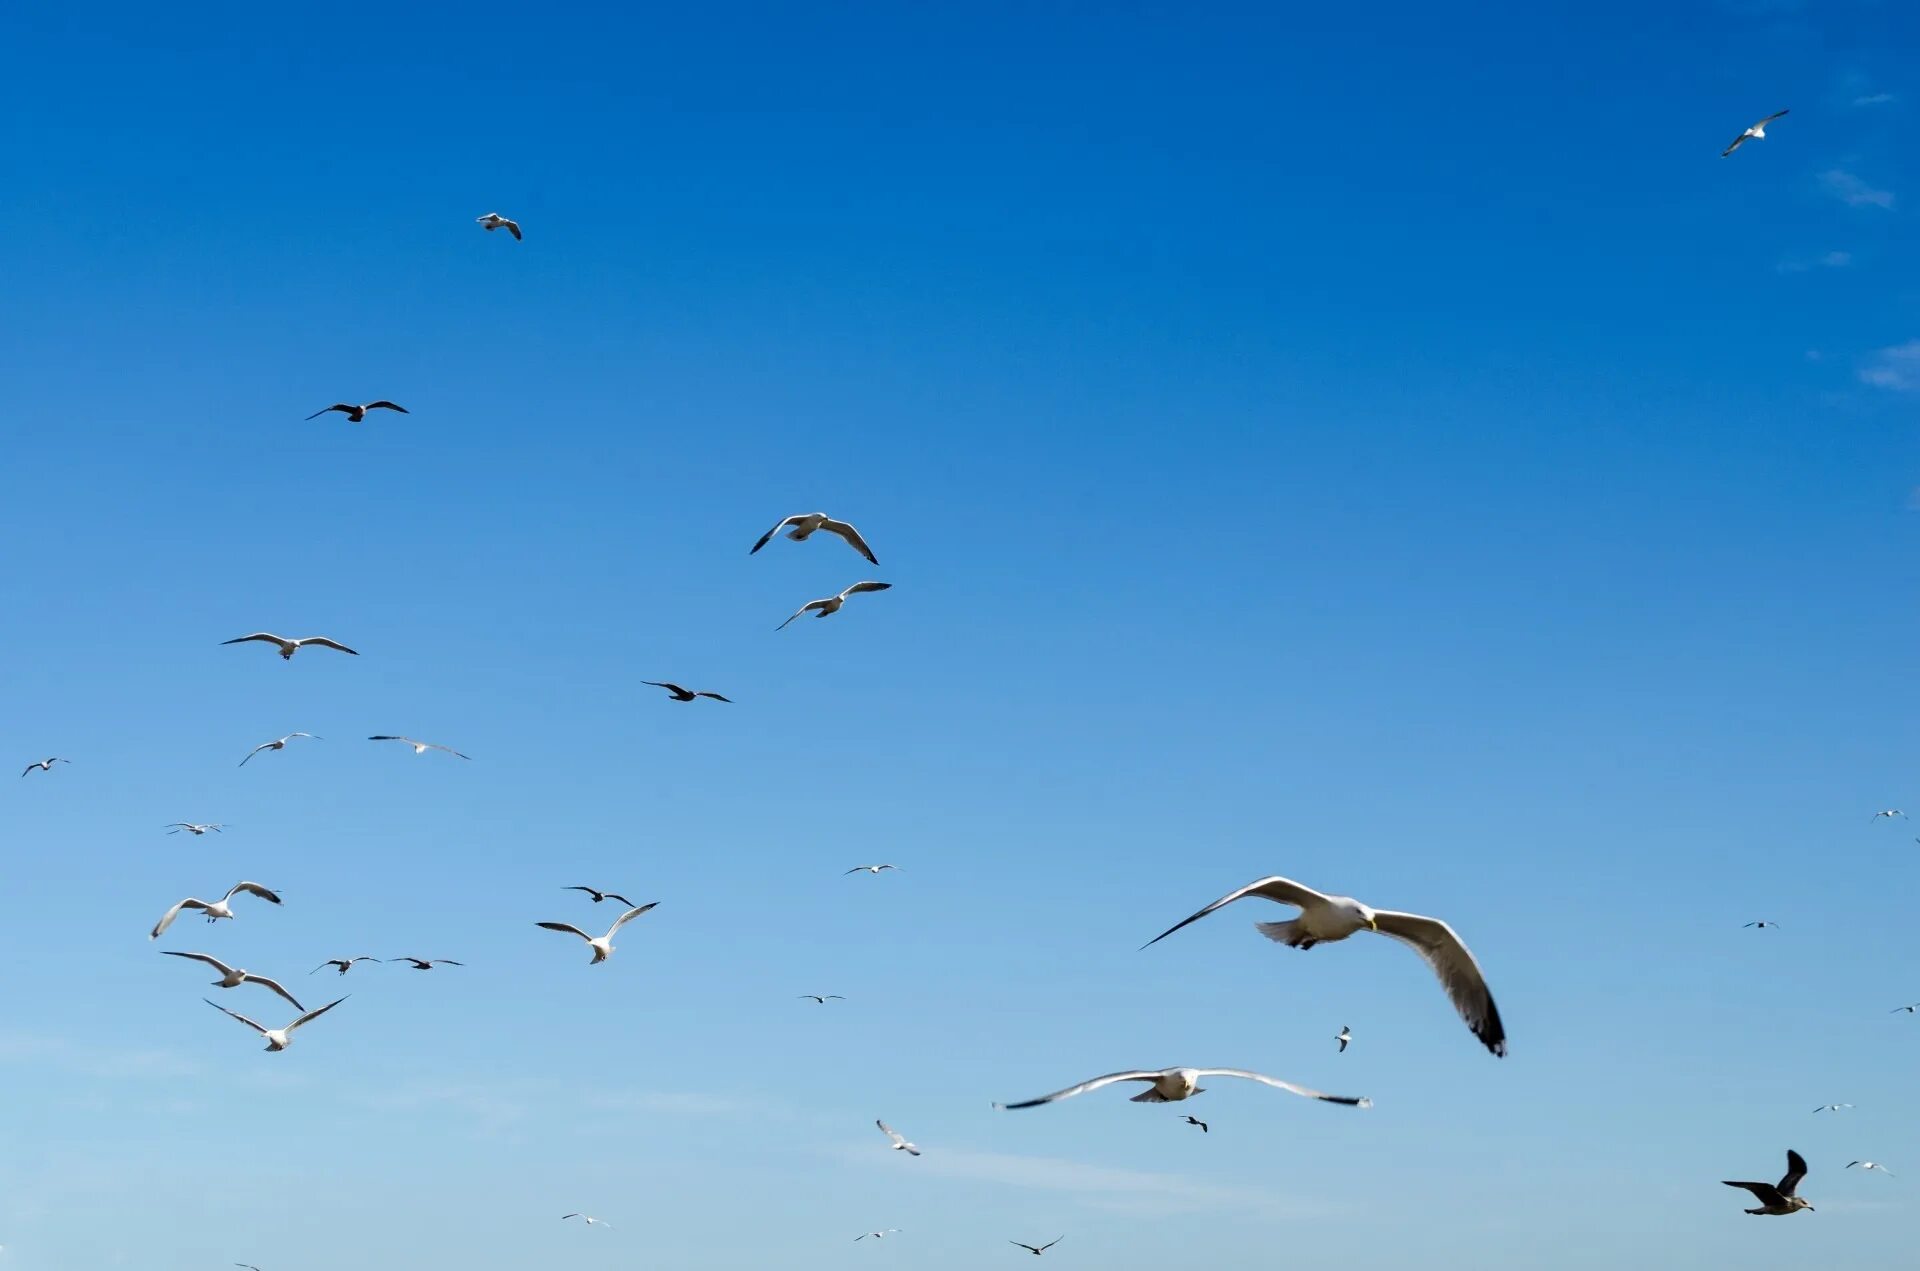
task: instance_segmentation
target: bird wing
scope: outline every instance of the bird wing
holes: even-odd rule
[[[243,981],[260,985],[272,991],[294,1006],[296,1010],[306,1010],[300,1002],[278,982],[270,978],[249,973],[243,977]]]
[[[825,607],[829,602],[824,599],[808,602],[795,612],[775,630],[780,630],[802,614],[814,609]]]
[[[521,228],[517,222],[503,218],[501,222],[518,242],[523,239]]]
[[[839,594],[843,599],[854,594],[887,590],[894,585],[886,582],[868,581],[861,581],[852,585]]]
[[[206,909],[206,903],[194,898],[187,898],[178,903],[167,911],[155,926],[150,933],[150,939],[156,939],[165,932],[182,910],[188,908]]]
[[[1778,1190],[1785,1195],[1793,1195],[1808,1171],[1807,1163],[1796,1151],[1789,1149],[1787,1155],[1789,1168],[1778,1184]]]
[[[448,959],[435,959],[429,964],[434,964],[460,966],[464,966],[464,962]]]
[[[232,972],[233,968],[214,957],[203,953],[174,951],[160,951],[167,956],[176,956],[200,961],[216,969],[224,976]]]
[[[1728,157],[1750,139],[1750,132],[1744,131],[1721,152],[1721,157]]]
[[[840,537],[856,550],[871,563],[878,565],[877,559],[867,544],[855,528],[850,524],[828,518],[822,522],[820,528]]]
[[[607,932],[608,940],[627,922],[647,912],[656,906],[658,902],[650,902],[645,905],[630,908],[617,918]]]
[[[366,404],[364,408],[369,410],[379,408],[389,409],[401,413],[411,413],[407,409],[393,402],[385,400],[378,400]]]
[[[263,1026],[248,1018],[208,1000],[202,999],[209,1005],[255,1030],[257,1033],[264,1034],[268,1031]]]
[[[1039,1252],[1043,1252],[1060,1242],[1065,1237],[1063,1236],[1057,1238],[1053,1241],[1045,1245],[1041,1246]]]
[[[246,642],[261,641],[273,643],[278,646],[286,642],[280,637],[271,633],[257,632],[248,635],[221,642],[222,646]]]
[[[1774,1185],[1762,1182],[1722,1180],[1725,1185],[1741,1188],[1749,1191],[1765,1206],[1785,1204],[1785,1196]]]
[[[1224,896],[1168,929],[1142,947],[1148,947],[1185,926],[1207,916],[1222,907],[1249,895],[1258,895],[1267,899],[1304,909],[1327,902],[1326,896],[1282,876],[1268,876]]]
[[[845,874],[850,874],[868,869],[868,866],[857,866],[845,871]]]
[[[1449,925],[1435,918],[1393,911],[1376,911],[1375,918],[1379,932],[1406,943],[1418,951],[1439,978],[1456,1010],[1476,1037],[1496,1056],[1504,1057],[1507,1052],[1506,1036],[1500,1016],[1477,961]]]
[[[731,704],[732,700],[718,693],[703,691],[695,694],[695,696],[707,698]]]
[[[264,743],[251,750],[238,766],[244,766],[255,755],[266,749],[273,747],[276,743]]]
[[[1041,1252],[1041,1249],[1018,1241],[1009,1241],[1017,1246],[1037,1255]]]
[[[229,899],[237,893],[244,892],[258,897],[276,905],[281,904],[281,898],[274,892],[254,882],[244,881],[237,883],[230,888],[222,900]]]
[[[320,636],[300,638],[296,643],[300,646],[315,645],[329,648],[352,655],[358,656],[357,651],[328,637]]]
[[[1304,1097],[1349,1106],[1372,1107],[1371,1099],[1363,1097],[1350,1097],[1330,1095],[1252,1071],[1226,1068],[1196,1070],[1199,1076],[1228,1076],[1252,1080]]]
[[[345,1000],[345,996],[324,1006],[306,1012],[287,1026],[284,1030],[289,1036],[298,1028],[326,1013]]]
[[[573,933],[591,944],[593,938],[587,933],[571,924],[554,922],[537,922],[537,926],[549,930]]]
[[[324,962],[309,972],[310,975],[316,973],[320,970],[330,967],[338,967],[342,965],[343,960],[330,960]]]
[[[750,550],[750,555],[758,552],[770,541],[773,536],[786,526],[804,519],[803,515],[794,515],[783,519],[763,535],[759,539]]]
[[[894,1144],[908,1147],[912,1146],[906,1138],[889,1126],[882,1120],[876,1119],[876,1125]]]
[[[335,403],[305,418],[310,420],[331,411],[336,411],[351,414],[355,408],[351,405],[342,403]]]
[[[1037,1106],[1070,1097],[1122,1081],[1155,1081],[1163,1075],[1160,1071],[1133,1070],[1107,1074],[1037,1098],[998,1106],[1007,1109],[1019,1109]]]
[[[1762,119],[1755,127],[1762,126],[1788,114],[1790,110],[1782,109]]]
[[[601,894],[608,899],[618,900],[629,908],[633,907],[633,902],[627,898],[616,893],[607,892]]]

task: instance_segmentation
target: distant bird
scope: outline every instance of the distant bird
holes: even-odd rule
[[[329,1011],[347,998],[343,997],[322,1007],[306,1012],[283,1028],[269,1029],[248,1018],[210,1001],[206,1003],[252,1028],[267,1040],[266,1051],[271,1052],[285,1051],[291,1043],[293,1033],[299,1028]]]
[[[1762,929],[1766,929],[1770,928],[1777,929],[1780,925],[1776,922],[1765,920],[1760,920],[1743,924],[1743,929],[1749,928]]]
[[[1190,1115],[1184,1115],[1182,1119],[1189,1124],[1201,1128],[1204,1133],[1211,1133],[1207,1123],[1198,1119]]]
[[[864,1233],[860,1236],[856,1237],[856,1243],[867,1238],[884,1239],[887,1235],[900,1233],[901,1229],[885,1229],[887,1230]]]
[[[184,909],[202,910],[206,919],[210,923],[223,919],[232,919],[234,915],[229,903],[235,895],[243,892],[263,899],[275,905],[281,904],[281,898],[272,891],[254,882],[242,881],[232,886],[218,901],[208,902],[190,897],[177,903],[165,913],[150,933],[150,939],[156,939],[165,932]]]
[[[433,743],[421,742],[407,737],[388,735],[372,735],[367,739],[375,741],[392,741],[401,742],[411,747],[416,755],[423,755],[429,750],[439,750],[461,758],[470,760],[470,756],[446,746]]]
[[[1899,818],[1904,819],[1910,819],[1904,811],[1897,809],[1888,809],[1874,813],[1870,820]]]
[[[535,925],[544,929],[575,934],[587,942],[592,951],[591,965],[597,965],[607,960],[613,952],[612,938],[625,923],[644,914],[656,906],[658,902],[651,902],[645,905],[630,908],[617,918],[604,936],[595,937],[571,924],[555,922],[540,922]]]
[[[263,751],[275,751],[284,750],[290,741],[296,738],[322,739],[316,735],[305,732],[293,732],[273,741],[267,742],[253,748],[238,766],[244,766],[253,757]]]
[[[1835,1111],[1852,1108],[1855,1106],[1850,1103],[1834,1103],[1820,1106],[1812,1111],[1816,1114],[1825,1111]]]
[[[708,698],[722,702],[731,703],[732,700],[717,693],[703,691],[695,692],[674,683],[645,681],[647,685],[661,687],[669,692],[674,701],[689,702],[701,697]]]
[[[265,632],[258,632],[221,642],[222,646],[248,642],[266,642],[276,646],[283,660],[291,660],[296,652],[308,645],[330,648],[350,655],[359,656],[356,651],[328,637],[322,636],[313,636],[301,638],[288,638]]]
[[[1729,156],[1749,140],[1766,139],[1765,126],[1775,120],[1788,114],[1789,110],[1783,109],[1768,116],[1747,128],[1721,153],[1721,157]]]
[[[234,1263],[235,1267],[243,1268],[247,1271],[261,1271],[261,1269],[252,1264]]]
[[[591,896],[593,903],[597,904],[608,899],[617,900],[631,909],[633,902],[616,893],[602,891],[583,885],[576,885],[562,888],[565,890],[579,890],[587,893]]]
[[[351,967],[361,961],[378,962],[383,960],[364,955],[354,957],[329,959],[310,971],[310,975],[330,966],[336,968],[339,975],[343,976],[347,974]]]
[[[852,585],[835,596],[808,602],[795,612],[775,630],[782,629],[796,618],[811,610],[817,610],[816,618],[822,618],[838,612],[850,595],[891,589],[892,583],[864,581]]]
[[[507,229],[516,241],[521,241],[523,237],[521,227],[517,222],[493,212],[490,212],[476,219],[476,222],[481,225],[489,232],[503,228]]]
[[[364,421],[368,411],[376,409],[385,409],[405,414],[411,411],[393,402],[385,400],[378,400],[359,405],[344,403],[333,404],[307,417],[310,420],[330,412],[345,412],[350,423],[359,423]]]
[[[799,995],[799,999],[815,1001],[818,1004],[823,1005],[830,1000],[845,1000],[841,995],[833,994],[824,995],[808,994]]]
[[[1372,1101],[1367,1098],[1329,1095],[1248,1070],[1221,1068],[1171,1068],[1163,1070],[1133,1070],[1109,1074],[1030,1100],[993,1106],[1010,1110],[1034,1107],[1061,1100],[1123,1081],[1148,1082],[1148,1089],[1130,1098],[1131,1102],[1156,1103],[1181,1101],[1205,1092],[1197,1083],[1200,1078],[1211,1076],[1227,1076],[1251,1080],[1311,1099],[1362,1108],[1372,1107]]]
[[[1009,1241],[1036,1256],[1039,1256],[1059,1242],[1065,1237],[1058,1237],[1053,1241],[1041,1246],[1036,1247],[1017,1241]]]
[[[1343,1025],[1342,1029],[1335,1039],[1338,1044],[1338,1053],[1344,1053],[1350,1042],[1352,1036],[1348,1027]]]
[[[612,1230],[612,1225],[602,1220],[592,1216],[580,1213],[570,1213],[562,1216],[561,1221],[579,1217],[588,1227],[599,1226]]]
[[[50,757],[30,764],[20,774],[23,778],[29,773],[35,770],[50,772],[55,763],[71,763],[66,758]]]
[[[1890,1178],[1896,1177],[1884,1166],[1876,1162],[1861,1160],[1849,1162],[1848,1168],[1859,1167],[1866,1171],[1878,1171],[1885,1174]]]
[[[921,1152],[918,1147],[890,1127],[883,1120],[876,1120],[876,1125],[880,1130],[890,1140],[893,1150],[904,1151],[913,1156],[920,1156]]]
[[[418,971],[428,971],[439,965],[464,966],[464,963],[448,959],[424,959],[408,956],[403,956],[387,960],[395,962],[406,962],[411,964],[412,968]]]
[[[1788,1171],[1776,1185],[1759,1182],[1723,1180],[1724,1185],[1746,1189],[1760,1202],[1759,1207],[1747,1209],[1746,1213],[1754,1215],[1786,1216],[1804,1209],[1812,1212],[1813,1206],[1794,1192],[1807,1173],[1807,1163],[1797,1152],[1789,1149],[1787,1153]]]
[[[232,967],[210,955],[202,953],[171,951],[161,951],[168,956],[175,956],[203,962],[218,971],[221,978],[213,983],[222,988],[234,988],[247,982],[260,985],[279,995],[297,1010],[304,1011],[304,1007],[279,983],[269,978],[252,974],[242,969]]]
[[[898,871],[899,867],[892,864],[876,864],[872,865],[862,865],[854,867],[844,872],[843,876],[863,871],[873,875],[877,875],[884,871]]]
[[[1912,1014],[1920,1010],[1920,1003],[1917,1003],[1895,1008],[1888,1013],[1907,1013]]]
[[[170,824],[168,834],[176,834],[184,831],[196,836],[202,836],[209,832],[220,832],[225,828],[223,824],[217,823],[191,823],[179,822]]]
[[[1350,897],[1326,895],[1281,876],[1268,876],[1226,895],[1149,941],[1147,946],[1239,899],[1252,895],[1300,908],[1300,916],[1287,922],[1254,924],[1268,939],[1306,951],[1318,943],[1343,940],[1363,929],[1390,936],[1414,948],[1438,976],[1456,1010],[1475,1036],[1498,1058],[1507,1055],[1507,1039],[1497,1008],[1476,960],[1451,927],[1439,919],[1408,913],[1373,909]]]
[[[787,536],[792,541],[806,541],[814,532],[823,530],[840,537],[871,563],[878,565],[877,559],[857,530],[850,524],[832,519],[823,512],[789,516],[778,523],[761,537],[750,550],[750,555],[758,553],[782,528],[793,527]]]

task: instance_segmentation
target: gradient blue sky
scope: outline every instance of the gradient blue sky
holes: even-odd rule
[[[1282,1258],[1350,1268],[1807,1268],[1908,1252],[1918,1184],[1839,1170],[1857,1156],[1920,1172],[1920,1018],[1886,1013],[1920,997],[1919,826],[1868,815],[1919,801],[1913,671],[1920,309],[1911,218],[1919,12],[1894,3],[1362,6],[568,6],[17,6],[7,10],[0,373],[7,387],[0,726],[13,767],[55,753],[73,764],[4,786],[7,1001],[0,1037],[0,1245],[16,1270],[387,1267],[979,1268],[1062,1234],[1053,1267],[1254,1271]],[[1248,904],[1142,953],[1138,944],[1219,893],[1267,872],[1452,919],[1488,967],[1514,1041],[1504,1063],[1474,1044],[1416,960],[1381,940],[1294,954],[1257,938]],[[156,954],[144,931],[172,901],[247,876],[284,890],[286,905],[168,936],[347,1003],[277,1056],[201,1003],[207,974]],[[1212,1135],[1112,1094],[1022,1114],[988,1107],[1122,1066],[1244,1064],[1378,1103],[1361,1114],[1224,1084],[1192,1106]],[[606,921],[568,883],[660,901],[603,968],[534,920]],[[1808,1154],[1816,1215],[1758,1222],[1719,1178],[1776,1176],[1788,1145]],[[876,572],[833,540],[745,551],[777,516],[821,507],[858,522],[885,563]],[[326,956],[452,956],[464,969],[306,977]],[[217,646],[258,627],[344,638],[363,658]],[[877,573],[897,588],[774,635],[795,605]],[[412,415],[301,421],[325,403],[386,396]],[[473,764],[364,743],[379,731],[449,742]],[[671,677],[738,702],[677,707],[638,681]],[[253,744],[296,728],[327,739],[235,768]],[[1787,105],[1769,141],[1717,158],[1743,124]],[[886,1152],[879,1115],[926,1147],[919,1161]],[[525,222],[522,245],[471,223],[492,208]],[[246,988],[220,999],[277,1024],[276,999]],[[225,837],[164,836],[180,818],[231,822]]]

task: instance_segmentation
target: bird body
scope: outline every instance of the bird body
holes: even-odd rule
[[[269,1029],[248,1018],[210,1001],[207,1004],[250,1027],[266,1039],[268,1052],[282,1052],[290,1046],[293,1033],[307,1023],[329,1011],[347,998],[343,997],[322,1007],[304,1013],[294,1021],[280,1029]]]
[[[258,984],[277,994],[301,1012],[305,1009],[281,984],[269,978],[252,974],[243,969],[230,966],[210,955],[202,953],[173,951],[162,951],[165,955],[197,960],[210,966],[220,973],[220,978],[212,983],[218,987],[229,989],[248,983]]]
[[[1020,1109],[1043,1105],[1124,1081],[1146,1082],[1149,1087],[1129,1100],[1138,1103],[1180,1102],[1205,1092],[1198,1082],[1206,1076],[1227,1076],[1251,1080],[1311,1099],[1356,1107],[1372,1107],[1372,1101],[1368,1098],[1329,1095],[1252,1071],[1226,1068],[1199,1068],[1177,1067],[1163,1070],[1132,1070],[1108,1074],[1037,1098],[1009,1104],[995,1104],[999,1108]]]
[[[1890,1178],[1894,1177],[1886,1167],[1876,1162],[1867,1160],[1858,1160],[1848,1163],[1847,1169],[1858,1167],[1866,1171],[1877,1171],[1885,1174]]]
[[[1789,113],[1785,108],[1772,114],[1743,130],[1721,153],[1721,157],[1729,156],[1749,140],[1765,139],[1766,135],[1765,128],[1767,124]]]
[[[1789,1169],[1777,1185],[1760,1182],[1723,1180],[1724,1185],[1745,1189],[1752,1193],[1760,1203],[1758,1207],[1745,1210],[1750,1215],[1783,1216],[1795,1213],[1802,1209],[1813,1210],[1811,1204],[1794,1193],[1807,1172],[1806,1162],[1797,1152],[1789,1149],[1787,1155]]]
[[[787,536],[790,541],[804,542],[816,532],[822,530],[840,537],[871,563],[878,565],[877,559],[856,529],[850,524],[832,519],[826,513],[799,514],[785,518],[764,534],[750,550],[750,555],[758,552],[783,528],[792,527]]]
[[[378,400],[362,404],[336,403],[320,410],[306,418],[310,420],[330,412],[338,412],[346,414],[350,423],[362,423],[371,409],[386,409],[401,413],[411,413],[407,409],[393,402],[385,400]]]
[[[815,611],[815,618],[823,618],[838,612],[851,595],[890,589],[892,584],[883,582],[863,581],[852,585],[834,596],[810,601],[792,614],[776,630],[782,629],[796,618],[809,611]]]
[[[625,923],[644,914],[656,906],[658,902],[651,902],[645,905],[630,908],[617,919],[603,936],[595,937],[571,924],[555,922],[540,922],[535,925],[545,929],[575,934],[587,942],[592,951],[591,965],[597,965],[609,959],[613,952],[612,938]]]
[[[150,939],[156,939],[163,934],[184,909],[195,909],[201,911],[209,923],[224,919],[231,919],[235,916],[230,903],[235,895],[243,892],[258,897],[276,905],[282,904],[280,897],[272,891],[256,883],[244,881],[235,884],[216,902],[207,902],[190,896],[177,903],[165,913],[150,933]]]
[[[1887,809],[1874,813],[1870,820],[1899,818],[1904,819],[1910,819],[1904,811],[1897,809]]]
[[[521,241],[523,236],[520,224],[497,213],[490,212],[476,219],[477,223],[490,232],[503,228],[507,229],[516,241]]]

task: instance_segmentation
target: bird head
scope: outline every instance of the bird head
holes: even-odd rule
[[[1377,913],[1365,904],[1359,904],[1358,909],[1362,921],[1368,929],[1378,933]]]

